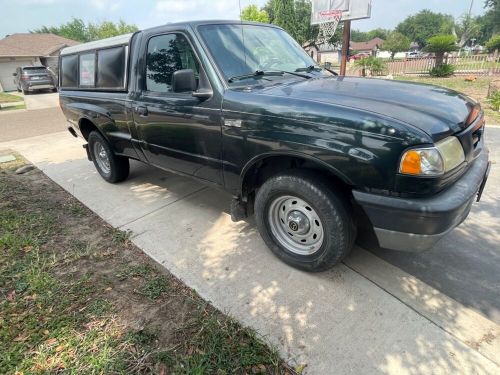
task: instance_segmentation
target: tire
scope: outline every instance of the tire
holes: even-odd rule
[[[296,268],[310,272],[318,272],[326,270],[339,263],[352,249],[356,234],[356,228],[351,212],[351,207],[342,193],[331,187],[331,183],[312,173],[299,170],[270,178],[260,187],[256,195],[255,206],[256,223],[262,238],[273,253],[284,262]]]
[[[125,157],[115,155],[112,150],[107,140],[97,131],[93,131],[89,134],[88,141],[88,147],[95,167],[103,179],[111,183],[117,183],[126,179],[129,174],[129,159]]]

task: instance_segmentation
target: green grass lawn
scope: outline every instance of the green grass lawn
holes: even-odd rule
[[[465,76],[457,76],[446,78],[439,78],[412,76],[396,76],[395,79],[400,80],[425,83],[449,88],[463,93],[479,101],[485,113],[486,120],[487,124],[500,124],[500,113],[497,111],[493,111],[487,99],[488,88],[492,78],[488,77],[478,77],[477,80],[470,82],[465,81]]]
[[[19,102],[23,101],[23,98],[19,96],[2,92],[0,92],[0,104],[3,103]]]
[[[0,110],[1,112],[14,110],[25,109],[26,109],[26,105],[24,103],[22,104],[12,106],[4,107],[0,105]]]
[[[283,362],[276,351],[270,348],[251,331],[217,310],[173,276],[161,270],[129,240],[129,234],[112,228],[70,195],[36,169],[22,176],[12,172],[24,162],[16,161],[0,165],[0,374],[235,374],[297,374]]]

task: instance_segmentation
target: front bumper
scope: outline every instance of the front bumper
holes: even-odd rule
[[[422,251],[430,248],[450,231],[463,222],[468,215],[478,192],[481,193],[489,171],[488,150],[485,148],[462,177],[451,186],[443,191],[431,197],[421,198],[400,198],[384,196],[358,191],[353,191],[354,198],[364,210],[372,224],[380,246],[388,249],[408,251]]]

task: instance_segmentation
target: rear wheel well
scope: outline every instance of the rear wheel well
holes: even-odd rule
[[[86,118],[82,118],[79,122],[79,127],[80,131],[85,139],[86,140],[88,141],[89,136],[92,131],[96,131],[100,132],[96,125],[93,122]]]
[[[280,173],[290,170],[298,169],[307,170],[311,173],[315,174],[329,181],[336,189],[345,193],[346,197],[350,197],[352,187],[333,172],[324,166],[316,162],[304,158],[292,156],[271,156],[258,161],[246,172],[242,184],[242,197],[251,200],[255,193],[255,191],[268,179]]]

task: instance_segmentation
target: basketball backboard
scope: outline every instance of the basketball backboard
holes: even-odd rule
[[[370,18],[371,14],[371,0],[312,0],[312,11],[311,24],[315,25],[324,22],[320,16],[320,12],[335,10],[342,10],[342,17],[341,21],[361,19],[366,18]]]

